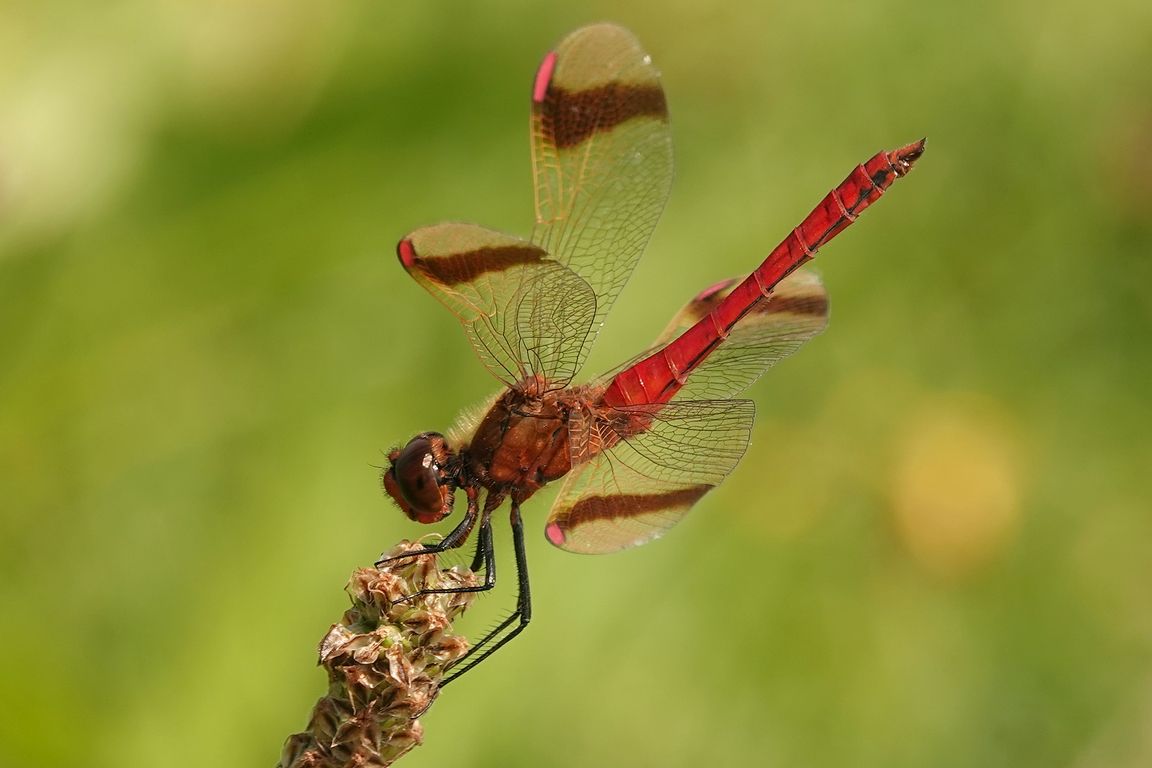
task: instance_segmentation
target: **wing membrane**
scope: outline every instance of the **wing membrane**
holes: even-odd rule
[[[449,223],[419,229],[401,240],[397,250],[402,264],[412,277],[458,316],[477,354],[490,371],[510,387],[564,387],[579,367],[596,308],[596,297],[586,281],[533,244],[508,235],[471,224]]]
[[[590,347],[608,311],[633,270],[650,237],[668,197],[673,174],[672,140],[665,99],[656,68],[632,35],[622,28],[608,23],[581,28],[566,38],[545,60],[538,73],[533,94],[531,129],[537,220],[531,241],[589,282],[597,296],[596,312],[584,352]]]
[[[550,541],[560,548],[579,553],[605,553],[636,546],[658,537],[686,515],[692,506],[736,467],[747,446],[754,416],[754,403],[744,400],[682,402],[616,409],[607,420],[599,421],[590,428],[570,430],[574,433],[588,433],[588,442],[573,446],[573,459],[585,461],[570,472],[554,504],[545,530]]]
[[[757,304],[690,376],[672,400],[721,399],[738,395],[779,361],[796,351],[802,344],[824,330],[827,324],[829,305],[827,293],[818,276],[810,270],[798,269],[778,283],[769,298]],[[605,383],[622,370],[658,352],[711,312],[744,278],[739,276],[713,285],[688,302],[676,315],[650,348],[600,378]]]
[[[829,305],[827,293],[818,276],[811,271],[800,269],[783,279],[766,299],[760,302],[734,326],[726,340],[690,375],[686,384],[676,395],[677,400],[705,399],[733,397],[744,390],[779,361],[795,352],[801,345],[824,330],[827,324]],[[720,302],[741,280],[737,279],[704,292],[685,307],[656,342],[662,346],[672,341]]]

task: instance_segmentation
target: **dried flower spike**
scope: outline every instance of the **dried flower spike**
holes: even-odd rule
[[[333,625],[319,645],[319,662],[328,671],[329,693],[317,702],[306,731],[292,736],[286,741],[278,768],[340,768],[386,766],[422,742],[423,728],[417,718],[431,703],[447,666],[467,652],[468,644],[464,637],[451,634],[451,621],[471,605],[476,593],[434,594],[399,603],[399,599],[422,590],[474,586],[478,583],[471,571],[458,567],[440,571],[435,554],[390,562],[382,568],[362,568],[355,571],[346,587],[353,603],[340,622]],[[383,555],[387,558],[423,548],[422,542],[402,542]]]

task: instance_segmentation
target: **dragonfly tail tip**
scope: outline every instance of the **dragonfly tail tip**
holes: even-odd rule
[[[898,174],[902,176],[909,172],[925,150],[927,138],[925,137],[918,141],[903,147],[889,154],[893,166],[897,169]]]

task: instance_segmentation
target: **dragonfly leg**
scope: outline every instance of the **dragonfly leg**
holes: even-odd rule
[[[469,650],[467,654],[453,664],[453,667],[464,665],[459,671],[454,672],[440,684],[440,688],[457,679],[490,656],[525,629],[531,619],[531,598],[523,526],[519,508],[519,502],[513,499],[512,504],[511,521],[517,568],[518,584],[517,605],[515,611],[491,632]],[[502,637],[498,637],[517,620],[518,624]],[[469,658],[479,654],[476,658]]]
[[[489,525],[483,524],[479,533],[476,550],[469,569],[475,573],[483,566],[485,569],[487,579],[489,573],[494,574],[495,566],[493,551],[491,529]]]
[[[494,588],[496,579],[496,573],[493,540],[489,515],[485,515],[478,532],[477,543],[477,551],[474,559],[472,571],[476,570],[478,561],[483,564],[485,571],[485,578],[483,583],[477,586],[421,590],[415,593],[404,596],[395,601],[397,605],[420,597],[432,594],[448,594],[482,592],[488,591]]]
[[[391,562],[407,558],[431,554],[438,554],[462,545],[471,532],[477,518],[478,512],[477,491],[473,488],[467,488],[468,506],[464,517],[459,524],[440,541],[435,544],[428,545],[419,550],[413,551],[387,558],[382,558],[375,563],[375,567],[379,568]]]

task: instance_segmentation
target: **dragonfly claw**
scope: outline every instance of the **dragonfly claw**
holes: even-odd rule
[[[436,554],[439,550],[422,550],[418,551],[414,551],[381,559],[375,562],[374,566],[378,569],[396,561],[412,557],[417,557],[429,554]]]

